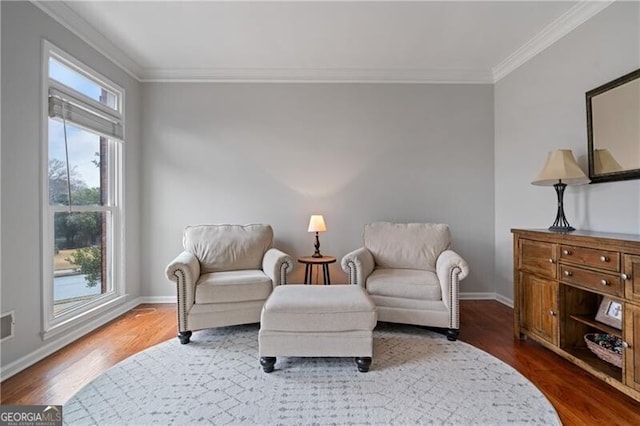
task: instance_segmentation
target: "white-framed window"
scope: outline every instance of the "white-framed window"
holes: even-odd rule
[[[125,294],[123,252],[122,242],[124,229],[123,194],[124,90],[120,87],[44,39],[43,44],[43,127],[43,186],[42,203],[43,225],[42,251],[43,267],[43,338],[46,339],[123,300]]]

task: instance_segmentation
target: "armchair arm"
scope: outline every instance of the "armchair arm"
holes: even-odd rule
[[[459,281],[465,278],[469,272],[469,268],[467,262],[453,250],[444,250],[436,260],[436,271],[442,291],[442,295],[443,301],[451,313],[450,322],[450,328],[455,329],[459,329]]]
[[[375,263],[372,255],[369,250],[364,247],[362,247],[347,254],[342,258],[341,265],[342,269],[349,275],[349,283],[358,285],[364,288],[365,286],[366,279],[373,271],[375,267]]]
[[[184,251],[170,262],[166,269],[166,275],[169,280],[175,282],[177,286],[177,297],[178,327],[179,331],[188,331],[187,314],[195,302],[195,285],[200,276],[200,264],[195,255],[187,251]]]
[[[271,278],[274,287],[278,285],[285,285],[287,273],[293,269],[293,261],[289,255],[275,248],[270,248],[265,254],[263,258],[262,267],[265,274]]]

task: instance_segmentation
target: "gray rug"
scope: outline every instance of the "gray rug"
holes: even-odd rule
[[[416,327],[384,324],[374,330],[374,361],[368,373],[358,373],[353,358],[278,358],[275,371],[269,375],[263,372],[258,361],[257,325],[220,328],[195,332],[189,345],[183,345],[175,338],[139,353],[116,365],[79,391],[63,408],[64,421],[68,424],[261,424],[439,424],[472,425],[532,424],[551,425],[560,424],[556,411],[538,389],[514,369],[492,356],[463,342],[450,342],[442,335]]]

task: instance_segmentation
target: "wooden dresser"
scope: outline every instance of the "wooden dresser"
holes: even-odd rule
[[[559,233],[543,230],[512,229],[514,240],[514,328],[516,338],[524,339],[526,335],[618,389],[636,400],[640,401],[640,235],[617,234],[582,231]],[[600,359],[587,348],[584,337],[588,333],[608,333],[622,338],[624,350],[621,369]],[[595,319],[603,297],[609,298],[623,307],[621,330],[603,323]]]

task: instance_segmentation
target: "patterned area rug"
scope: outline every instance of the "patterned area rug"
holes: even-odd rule
[[[380,324],[374,332],[374,358],[369,373],[358,373],[353,358],[278,358],[275,372],[268,374],[263,372],[258,361],[258,325],[228,327],[195,332],[189,345],[183,345],[175,338],[139,353],[116,365],[79,391],[63,408],[64,421],[68,424],[236,424],[437,424],[478,425],[527,424],[560,425],[557,413],[542,393],[517,371],[489,354],[460,341],[450,342],[443,335],[412,326]]]

